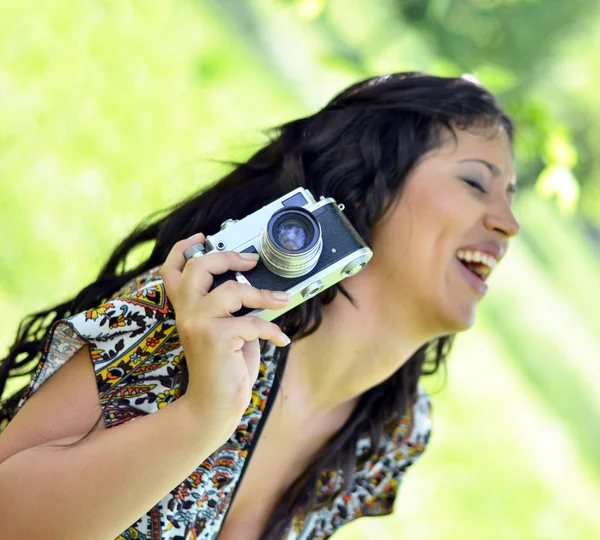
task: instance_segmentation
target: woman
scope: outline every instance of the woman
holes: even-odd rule
[[[315,115],[284,124],[272,141],[214,186],[173,209],[166,217],[139,228],[117,248],[97,280],[69,302],[30,317],[20,329],[14,346],[3,364],[4,380],[9,370],[41,358],[31,386],[5,406],[4,415],[12,420],[0,438],[0,521],[7,526],[3,538],[151,538],[188,539],[325,538],[353,518],[390,514],[404,471],[422,454],[430,437],[430,400],[419,383],[419,376],[435,372],[445,360],[454,334],[472,327],[476,307],[488,288],[485,281],[520,228],[509,205],[515,188],[511,121],[483,87],[469,78],[438,78],[419,73],[400,73],[367,80],[346,89]],[[249,270],[256,262],[229,251],[186,261],[182,252],[219,228],[224,218],[240,219],[299,186],[345,204],[345,214],[375,254],[365,269],[269,323],[253,317],[231,317],[242,306],[280,309],[287,300],[240,283],[210,290],[213,275],[229,270]],[[126,257],[137,245],[154,241],[153,253],[133,270],[124,270]]]

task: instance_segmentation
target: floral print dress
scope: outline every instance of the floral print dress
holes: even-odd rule
[[[14,415],[38,388],[84,345],[89,345],[105,424],[109,428],[123,424],[167,406],[181,396],[179,384],[184,353],[178,335],[173,311],[166,297],[164,286],[156,267],[128,284],[104,304],[55,323],[45,347],[42,360],[18,404]],[[262,354],[259,376],[253,388],[251,401],[231,438],[194,469],[185,480],[118,536],[116,540],[215,540],[218,535],[252,449],[260,437],[261,420],[274,400],[278,383],[277,368],[280,349],[270,344]],[[306,515],[294,518],[282,540],[325,539],[346,523],[363,516],[383,516],[392,512],[398,489],[406,470],[425,450],[431,434],[431,404],[429,396],[419,384],[418,398],[401,419],[387,426],[377,448],[372,449],[368,435],[359,440],[356,449],[357,467],[347,490],[341,490],[341,471],[324,473],[318,484],[318,499],[325,496],[331,503]]]

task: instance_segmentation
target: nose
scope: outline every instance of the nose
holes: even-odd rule
[[[496,208],[490,209],[485,218],[485,226],[490,230],[495,230],[500,232],[505,236],[509,238],[516,236],[520,230],[520,225],[509,205],[505,203],[501,208]]]

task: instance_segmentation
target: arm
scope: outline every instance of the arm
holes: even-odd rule
[[[133,524],[190,475],[202,462],[231,436],[248,405],[260,367],[259,339],[267,339],[280,346],[286,346],[290,342],[277,325],[257,317],[233,317],[241,307],[279,309],[290,299],[231,280],[211,290],[214,274],[251,269],[257,262],[234,252],[212,253],[186,263],[183,253],[189,247],[204,240],[204,235],[198,234],[175,244],[161,270],[167,292],[177,315],[177,323],[189,376],[185,395],[161,409],[123,424],[96,432],[88,439],[70,448],[52,448],[47,441],[64,444],[80,439],[94,423],[101,411],[94,364],[86,348],[80,350],[39,385],[0,437],[0,520],[3,540],[40,537],[46,540],[112,539]],[[83,312],[70,317],[70,324],[79,329],[66,337],[70,347],[82,341],[98,347],[94,336],[103,335],[102,347],[139,346],[149,335],[108,340],[101,320]],[[116,310],[117,302],[132,317],[136,312],[126,300],[115,299],[104,307]],[[157,330],[152,336],[160,341]]]
[[[47,426],[35,421],[26,408],[35,401],[36,418],[42,418],[41,412],[51,407],[61,410],[73,410],[73,388],[83,388],[87,396],[75,400],[80,404],[98,402],[89,353],[85,347],[69,361],[70,366],[87,365],[88,374],[77,386],[73,379],[73,368],[63,367],[45,383],[16,416],[0,439],[0,518],[3,539],[40,538],[47,540],[64,540],[84,538],[102,540],[115,537],[141,517],[170,491],[189,476],[193,470],[228,438],[220,427],[211,425],[210,418],[198,419],[187,406],[185,396],[157,412],[114,428],[97,430],[86,440],[71,448],[53,448],[40,441],[52,438],[52,443],[66,444],[77,440],[94,424],[95,415],[81,410],[77,413],[79,434],[73,433],[72,422],[66,422],[65,414],[52,425],[51,417],[46,417]],[[38,445],[22,449],[31,442],[32,424],[39,436]],[[55,391],[42,394],[45,386],[50,389],[51,382]],[[89,418],[84,430],[81,418]],[[95,411],[100,411],[99,403],[94,403]],[[62,394],[62,405],[55,400]]]

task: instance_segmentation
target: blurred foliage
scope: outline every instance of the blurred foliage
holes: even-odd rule
[[[460,337],[451,360],[447,387],[436,377],[424,380],[434,402],[434,432],[430,449],[406,475],[393,516],[360,519],[335,534],[341,539],[418,537],[424,539],[588,539],[600,537],[600,464],[600,399],[595,391],[600,381],[600,318],[597,307],[600,296],[600,160],[595,150],[600,142],[600,60],[599,5],[593,0],[382,0],[378,3],[343,0],[156,0],[142,4],[128,0],[39,0],[34,10],[20,1],[4,0],[0,17],[0,220],[3,246],[0,262],[0,305],[3,325],[0,346],[8,347],[19,319],[27,313],[63,300],[91,281],[115,244],[146,216],[172,204],[215,179],[223,170],[214,160],[243,159],[264,140],[261,130],[317,109],[342,88],[362,77],[394,71],[419,70],[442,75],[473,74],[496,93],[517,121],[518,135],[516,149],[520,189],[515,205],[523,227],[510,255],[494,274],[475,329]]]

